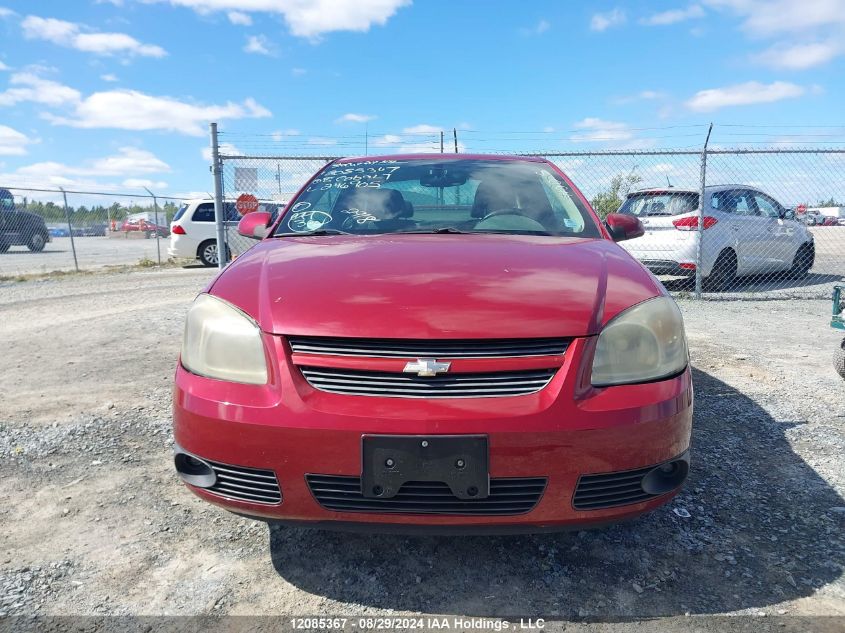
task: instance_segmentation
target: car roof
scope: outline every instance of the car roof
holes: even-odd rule
[[[638,195],[653,193],[678,193],[687,194],[689,193],[696,194],[700,193],[698,189],[666,187],[652,187],[648,188],[639,189],[629,192],[628,197]],[[755,186],[737,183],[726,183],[728,184],[709,185],[705,187],[705,193],[713,193],[721,191],[740,189],[747,189],[762,192],[762,190]]]
[[[473,154],[451,153],[410,153],[408,154],[396,154],[346,157],[338,159],[334,162],[340,164],[357,162],[370,161],[374,162],[383,161],[412,160],[445,161],[460,160],[522,161],[539,162],[548,162],[545,158],[537,156],[495,154]]]

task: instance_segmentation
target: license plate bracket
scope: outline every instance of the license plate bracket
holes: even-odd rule
[[[457,498],[467,500],[488,498],[489,493],[488,438],[483,435],[441,436],[411,436],[365,435],[362,439],[362,495],[369,498],[391,498],[395,496],[403,484],[410,481],[437,482],[445,483]]]

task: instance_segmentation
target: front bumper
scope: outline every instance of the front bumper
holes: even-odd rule
[[[605,473],[617,474],[662,464],[685,454],[689,447],[692,412],[692,388],[689,368],[676,377],[656,383],[596,389],[580,386],[582,359],[591,339],[576,339],[567,352],[565,362],[547,387],[535,394],[511,397],[444,400],[351,396],[322,392],[310,386],[302,377],[280,337],[266,337],[279,362],[268,386],[240,385],[199,377],[177,367],[174,397],[174,433],[176,442],[185,452],[220,465],[251,469],[246,479],[269,472],[279,483],[281,501],[273,503],[248,501],[189,485],[199,497],[237,513],[266,519],[339,526],[369,524],[373,527],[489,528],[532,531],[573,528],[628,519],[666,503],[678,489],[612,507],[576,508],[575,493],[582,476]],[[525,511],[513,514],[380,512],[336,511],[317,499],[305,476],[318,475],[329,481],[352,481],[362,473],[361,441],[364,434],[454,435],[479,434],[488,436],[490,481],[546,480],[538,501]]]

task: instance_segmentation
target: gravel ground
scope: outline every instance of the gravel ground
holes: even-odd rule
[[[5,351],[0,396],[0,615],[379,614],[414,613],[477,616],[541,616],[573,619],[731,614],[845,615],[845,466],[845,385],[833,371],[830,358],[840,337],[827,326],[829,303],[821,300],[748,302],[682,301],[691,348],[696,392],[692,473],[685,491],[670,505],[632,522],[595,531],[520,537],[429,537],[373,536],[273,527],[229,514],[194,498],[172,472],[169,403],[171,377],[187,304],[212,276],[202,269],[133,272],[0,284],[0,345]]]

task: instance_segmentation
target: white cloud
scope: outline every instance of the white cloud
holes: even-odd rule
[[[302,76],[306,74],[307,72],[306,68],[295,67],[291,69],[291,74],[296,77]]]
[[[617,7],[612,10],[607,12],[594,14],[591,19],[590,24],[590,29],[597,32],[602,32],[612,27],[620,26],[626,22],[626,13]]]
[[[168,188],[168,183],[164,181],[154,181],[149,179],[129,178],[122,181],[121,185],[130,188],[147,188],[151,190],[159,190]]]
[[[593,117],[588,117],[576,123],[574,127],[579,130],[584,130],[572,136],[572,141],[577,142],[612,142],[627,141],[633,138],[634,134],[625,123],[605,120]]]
[[[250,15],[246,13],[238,11],[231,11],[226,14],[230,22],[235,25],[250,26],[252,25],[252,19]]]
[[[286,137],[291,137],[298,136],[301,134],[299,130],[290,128],[292,129],[278,130],[272,133],[271,136],[274,141],[278,142],[282,141]]]
[[[843,53],[845,46],[836,41],[827,41],[829,42],[801,43],[790,45],[776,44],[759,54],[754,56],[754,60],[762,64],[776,69],[797,70],[802,70],[826,63]]]
[[[9,66],[8,66],[4,63],[1,60],[0,62],[0,71],[3,71],[10,70]]]
[[[218,149],[221,156],[234,156],[243,155],[244,153],[232,143],[224,142],[219,143]],[[204,146],[201,150],[201,154],[204,161],[208,163],[212,161],[212,154],[210,146]]]
[[[156,0],[169,2],[174,5],[191,8],[199,13],[208,13],[217,11],[240,12],[259,12],[279,14],[283,17],[291,33],[296,36],[314,39],[329,32],[340,31],[366,32],[374,25],[384,25],[400,8],[411,4],[411,0],[357,0],[353,2],[346,0]]]
[[[661,99],[665,97],[665,93],[652,90],[643,90],[638,93],[617,98],[613,100],[613,103],[621,105],[639,101],[645,101]]]
[[[139,177],[144,174],[169,172],[171,167],[148,151],[133,147],[121,147],[117,154],[89,160],[71,165],[55,161],[46,161],[23,166],[13,172],[0,174],[0,181],[13,186],[30,186],[34,185],[73,188],[101,191],[119,191],[128,187],[141,187],[146,186],[159,191],[167,187],[167,182]],[[103,178],[121,178],[122,182],[99,179]],[[102,199],[96,199],[95,203],[103,203]]]
[[[521,34],[526,35],[540,35],[548,31],[551,26],[551,24],[548,20],[544,19],[540,19],[536,24],[530,27],[520,29]]]
[[[674,9],[656,13],[646,18],[641,19],[639,23],[650,26],[658,26],[669,25],[685,21],[704,17],[705,13],[701,6],[696,4],[692,4],[685,8],[681,9]]]
[[[45,18],[29,15],[21,23],[24,36],[28,39],[37,39],[51,42],[57,45],[71,48],[100,55],[115,55],[122,54],[152,57],[163,57],[168,54],[161,46],[141,43],[130,35],[123,33],[99,32],[90,32],[84,25],[51,18]]]
[[[555,128],[551,126],[547,126],[542,129],[542,131],[545,133],[551,133],[555,132]]]
[[[374,146],[389,146],[400,145],[402,142],[402,137],[394,134],[387,134],[383,136],[375,139],[371,141]]]
[[[699,91],[685,103],[688,109],[699,112],[707,112],[730,106],[737,106],[776,102],[784,99],[795,98],[805,94],[806,90],[801,86],[787,82],[779,81],[768,84],[753,81],[729,86]]]
[[[116,75],[112,74],[102,74],[104,75],[100,75],[100,79],[107,82],[116,82],[118,81],[118,77]]]
[[[375,119],[377,117],[373,115],[362,114],[356,113],[346,113],[335,120],[335,123],[353,122],[354,123],[365,123]]]
[[[24,134],[10,127],[4,125],[0,125],[0,155],[22,155],[26,154],[26,146],[34,142],[28,137]]]
[[[243,50],[248,53],[265,55],[269,56],[273,54],[270,48],[270,41],[263,35],[259,35],[255,36],[249,36]]]
[[[419,124],[414,126],[404,128],[402,133],[413,135],[420,135],[439,134],[443,129],[442,127],[426,124]]]
[[[16,15],[16,13],[12,10],[5,7],[0,7],[0,19],[10,17]]]
[[[114,90],[94,93],[75,104],[73,113],[70,117],[45,114],[44,118],[55,124],[83,128],[113,128],[131,130],[165,130],[190,135],[201,136],[207,133],[206,124],[211,121],[218,121],[226,119],[259,118],[271,116],[271,112],[249,97],[242,103],[228,102],[224,105],[201,105],[180,101],[174,98],[149,95],[135,90]]]
[[[785,33],[795,33],[806,36],[809,31],[815,29],[838,28],[845,26],[845,2],[841,0],[803,0],[799,2],[795,0],[703,0],[705,4],[718,9],[728,9],[743,19],[742,28],[753,35],[767,37]]]
[[[117,154],[87,161],[80,165],[69,165],[53,161],[41,162],[22,167],[16,170],[16,174],[34,179],[55,182],[55,178],[107,176],[111,177],[130,176],[151,173],[161,173],[170,171],[169,165],[148,151],[132,147],[121,147]]]
[[[10,88],[0,94],[0,106],[9,106],[21,102],[33,102],[51,106],[58,106],[68,103],[75,103],[79,101],[81,96],[79,91],[51,80],[44,79],[31,72],[14,73],[9,80]]]

